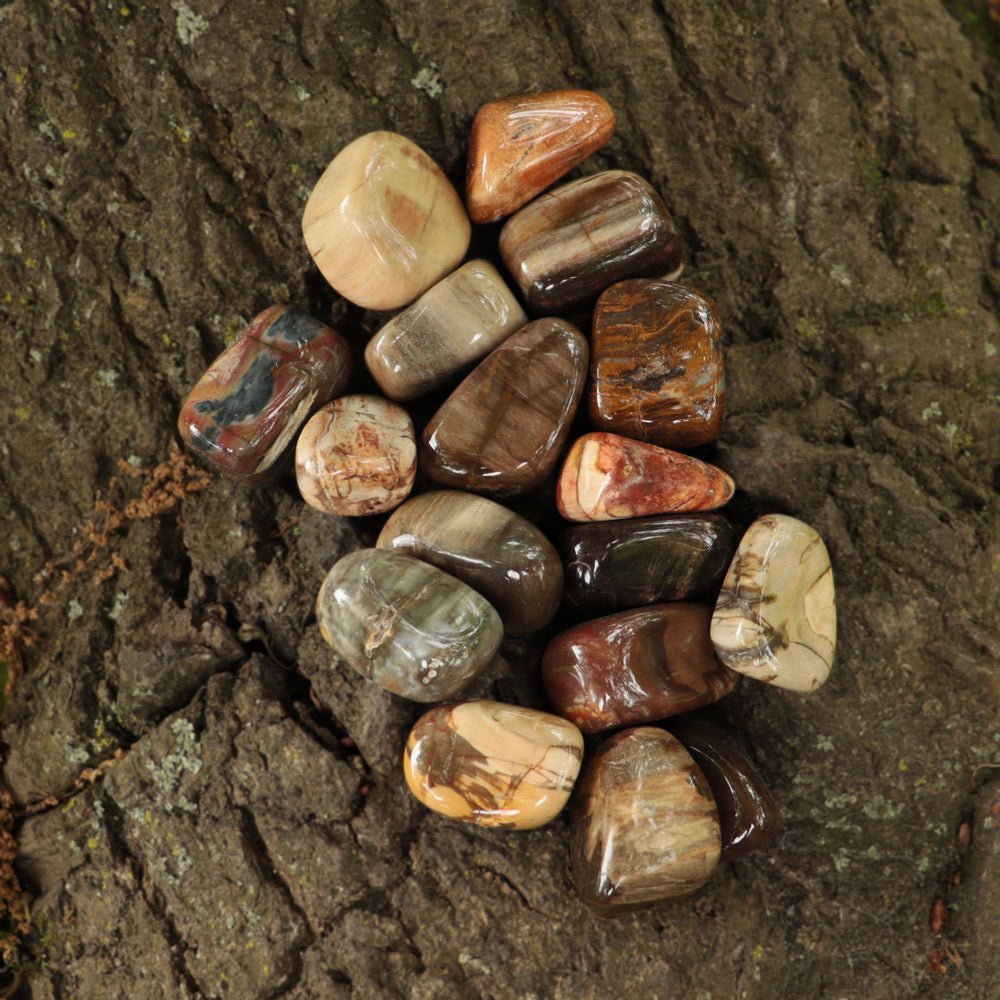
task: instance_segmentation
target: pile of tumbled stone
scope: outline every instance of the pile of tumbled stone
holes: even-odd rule
[[[812,691],[827,679],[836,634],[832,574],[824,543],[812,528],[784,514],[759,517],[739,541],[729,521],[713,511],[731,499],[735,485],[726,473],[683,453],[717,438],[726,408],[721,326],[714,302],[677,280],[683,265],[682,243],[662,198],[644,178],[620,169],[588,175],[542,193],[612,137],[615,121],[608,103],[589,91],[563,91],[492,102],[478,111],[470,141],[466,206],[432,158],[406,137],[383,131],[351,141],[332,161],[312,192],[303,216],[304,239],[320,272],[342,297],[369,310],[402,309],[369,341],[363,359],[383,394],[345,395],[352,355],[343,337],[321,321],[278,305],[261,313],[207,371],[184,403],[179,426],[187,444],[225,473],[249,485],[273,481],[292,463],[304,501],[334,516],[364,516],[391,512],[374,548],[351,553],[332,566],[317,599],[318,625],[339,659],[397,696],[438,703],[413,726],[404,753],[405,780],[420,802],[445,816],[486,826],[526,829],[551,821],[578,787],[571,824],[573,881],[585,902],[600,914],[620,913],[693,892],[707,880],[721,857],[736,858],[780,833],[781,814],[749,759],[730,735],[700,718],[672,718],[731,693],[742,673],[796,691]],[[452,700],[496,656],[504,635],[531,635],[549,624],[561,606],[585,620],[553,637],[542,655],[543,684],[555,714],[491,701]],[[539,528],[500,503],[531,494],[550,482],[562,457],[555,487],[557,511],[567,522],[556,548]],[[463,262],[470,240],[470,218],[480,224],[508,217],[499,238],[501,256],[518,294],[487,260]],[[417,438],[403,403],[452,385],[453,389]],[[593,429],[564,447],[585,390]],[[597,748],[578,784],[586,734],[620,730]],[[418,469],[441,489],[410,498]],[[592,310],[590,341],[570,319],[584,326]]]

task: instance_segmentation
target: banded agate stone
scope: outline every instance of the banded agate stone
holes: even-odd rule
[[[531,709],[490,701],[474,701],[434,708],[419,719],[409,735],[404,754],[404,773],[409,789],[422,804],[444,816],[487,827],[529,830],[549,822],[565,807],[579,770],[583,753],[583,738],[577,729],[561,718]]]
[[[349,554],[338,561],[326,576],[317,599],[317,619],[324,639],[353,669],[392,693],[420,702],[434,702],[454,695],[492,660],[502,640],[502,622],[488,602],[465,584],[429,564],[400,553],[370,549]]]
[[[719,862],[721,842],[717,809],[704,776],[679,741],[661,728],[638,728],[619,733],[600,746],[579,782],[572,819],[571,864],[575,888],[586,905],[599,916],[612,917],[692,894],[707,881]]]
[[[776,839],[783,831],[783,822],[780,809],[745,751],[729,733],[703,720],[686,716],[671,721],[669,728],[687,749],[707,780],[716,802],[720,820],[723,860],[736,860]]]
[[[563,90],[551,92],[530,94],[487,103],[481,107],[474,120],[469,143],[466,199],[470,217],[477,223],[493,222],[512,213],[548,187],[610,139],[615,129],[615,116],[609,104],[597,94],[583,90]]]
[[[558,609],[562,593],[563,569],[557,553],[544,534],[527,520],[487,498],[456,491],[435,491],[408,500],[390,516],[376,542],[377,547],[411,555],[436,565],[483,594],[498,611],[508,635],[518,636],[537,631],[549,622]]]
[[[472,232],[462,201],[437,164],[415,142],[395,133],[378,130],[355,139],[333,159],[315,186],[305,206],[302,222],[303,237],[318,268],[330,285],[351,302],[369,309],[391,309],[408,304],[461,263]]]
[[[366,516],[392,510],[410,494],[416,473],[416,446],[412,421],[406,411],[398,405],[373,395],[352,395],[342,397],[328,404],[311,417],[301,432],[296,447],[296,478],[302,498],[316,509],[341,516]]]
[[[776,686],[802,692],[813,691],[826,681],[833,661],[836,641],[836,615],[833,576],[829,556],[821,537],[812,527],[792,517],[772,513],[757,519],[744,534],[728,571],[715,608],[710,634],[720,659],[733,669]]]
[[[574,325],[549,317],[532,322],[505,341],[460,384],[431,419],[423,433],[419,466],[428,477],[442,484],[502,497],[518,496],[537,488],[554,468],[583,391],[589,355],[588,343]]]
[[[455,374],[483,357],[527,323],[527,316],[495,268],[485,260],[474,260],[467,263],[437,283],[410,306],[391,320],[372,339],[365,349],[365,360],[370,372],[385,394],[396,400],[407,400],[419,397],[443,385]]]
[[[647,276],[678,277],[683,265],[682,243],[667,208],[648,181],[631,172],[615,170],[584,177],[554,189],[521,209],[506,222],[500,236],[500,251],[506,267],[515,280],[531,311],[542,314],[565,313],[586,306],[610,285],[625,278]]]
[[[707,705],[732,692],[740,676],[722,664],[715,655],[708,633],[711,608],[702,604],[679,602],[630,610],[574,626],[553,638],[543,653],[542,675],[546,693],[555,710],[588,734],[616,727],[648,723]]]
[[[177,424],[184,443],[224,474],[240,482],[254,486],[272,482],[284,469],[297,434],[314,409],[343,391],[350,373],[351,357],[347,342],[334,330],[310,316],[275,305],[258,314],[230,346],[218,356],[184,400]]]
[[[677,601],[695,597],[715,596],[728,567],[737,543],[737,535],[729,522],[718,513],[669,515],[575,525],[562,532],[559,543],[565,568],[565,598],[568,606],[586,614],[602,614],[665,601]]]
[[[683,454],[605,432],[592,432],[579,437],[568,452],[558,481],[556,500],[560,514],[569,520],[583,522],[635,518],[648,515],[678,512],[714,510],[728,502],[734,491],[733,480],[720,469]]]
[[[726,395],[722,347],[722,330],[716,303],[698,291],[663,279],[633,279],[613,285],[598,298],[593,320],[591,371],[592,381],[589,400],[590,417],[598,429],[615,432],[670,448],[692,448],[715,440],[722,427]]]

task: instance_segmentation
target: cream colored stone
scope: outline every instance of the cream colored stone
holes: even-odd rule
[[[406,305],[457,266],[468,248],[471,228],[461,199],[436,163],[411,140],[389,131],[369,132],[348,145],[332,161],[313,189],[304,211],[302,225],[305,242],[321,273],[337,292],[356,304],[370,309],[391,309]]]

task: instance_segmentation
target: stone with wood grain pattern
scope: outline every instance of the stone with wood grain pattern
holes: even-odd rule
[[[412,421],[403,407],[377,396],[360,394],[341,397],[328,404],[311,417],[301,432],[296,447],[296,478],[302,498],[316,509],[341,516],[367,516],[392,510],[405,500],[412,488],[416,471],[416,446]]]
[[[482,106],[474,119],[469,142],[466,199],[470,217],[477,223],[492,222],[511,214],[547,188],[610,139],[615,129],[615,116],[609,104],[597,94],[584,90],[562,90],[530,94],[490,102]]]
[[[716,440],[722,427],[726,397],[721,324],[715,303],[702,293],[674,282],[658,279],[633,279],[617,283],[602,293],[596,304],[593,321],[589,410],[594,427],[672,448],[691,448]]]
[[[404,773],[409,788],[421,803],[444,816],[487,827],[529,830],[551,821],[567,803],[579,770],[583,753],[583,740],[579,730],[561,718],[532,709],[486,700],[435,707],[419,719],[409,735],[404,754]]]
[[[600,746],[579,782],[572,819],[571,863],[574,886],[585,904],[599,916],[612,917],[692,894],[709,879],[720,858],[721,840],[717,810],[706,779],[680,742],[662,729],[643,727],[618,733]]]
[[[832,665],[836,642],[836,610],[832,568],[824,542],[815,529],[794,517],[771,513],[755,520],[741,539],[717,600],[710,635],[721,660],[733,669],[754,678],[794,691],[811,692],[824,683]]]
[[[548,318],[534,321],[515,334],[483,360],[453,392],[424,428],[419,466],[428,477],[444,485],[502,497],[520,496],[537,488],[555,467],[583,390],[589,357],[587,341],[574,326],[560,319]]]
[[[413,141],[390,131],[375,131],[353,140],[333,159],[311,192],[302,217],[302,230],[307,247],[322,275],[337,292],[356,305],[371,309],[392,309],[408,304],[460,264],[470,241],[471,227],[461,199],[438,165]]]
[[[487,598],[500,614],[507,634],[515,636],[533,633],[548,623],[557,611],[562,594],[563,568],[557,552],[542,532],[525,519],[492,500],[469,493],[442,489],[409,499],[389,517],[376,543],[378,548],[402,552],[430,562],[468,584]]]
[[[366,548],[343,557],[330,569],[317,598],[317,618],[323,638],[343,660],[365,677],[391,692],[421,703],[438,701],[456,694],[492,660],[504,634],[501,619],[489,603],[467,585],[430,564],[400,553]]]
[[[629,277],[651,276],[676,278],[683,267],[683,247],[668,209],[648,181],[631,172],[615,170],[584,177],[561,186],[537,198],[508,219],[500,235],[500,253],[531,311],[537,314],[565,314],[587,307],[608,286]]]

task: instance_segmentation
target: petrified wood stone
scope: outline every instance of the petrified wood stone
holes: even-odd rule
[[[351,355],[347,343],[337,332],[310,316],[276,305],[258,314],[229,348],[219,355],[185,399],[178,420],[179,433],[186,444],[225,474],[240,482],[256,485],[270,482],[280,473],[291,454],[295,437],[313,410],[343,390],[350,373]]]
[[[579,437],[569,450],[558,481],[556,498],[559,511],[565,518],[575,521],[599,521],[675,512],[712,510],[727,503],[734,491],[733,481],[724,471],[686,455],[605,432],[592,432]]]
[[[502,638],[502,622],[487,601],[465,584],[429,564],[400,553],[369,549],[348,554],[335,564],[324,581],[317,600],[317,617],[322,635],[339,656],[361,674],[395,694],[421,702],[434,702],[455,694],[493,659]]]
[[[585,903],[600,916],[615,916],[693,893],[708,880],[720,858],[720,830],[716,807],[705,778],[678,739],[659,728],[637,728],[617,734],[600,747],[580,780],[572,821],[571,865],[575,888]]]
[[[568,606],[589,614],[602,614],[664,601],[676,601],[694,597],[715,596],[735,550],[737,537],[733,527],[721,514],[670,515],[576,525],[562,532],[559,542],[565,568],[565,596]]]
[[[666,447],[688,448],[714,441],[720,431],[725,410],[725,386],[721,326],[715,302],[696,290],[663,279],[635,279],[614,284],[599,297],[593,319],[591,372],[590,414],[595,426]]]
[[[531,310],[540,314],[566,313],[593,301],[606,287],[627,277],[652,276],[677,277],[683,265],[683,247],[665,204],[648,182],[634,173],[616,170],[580,178],[543,195],[508,219],[500,235],[500,251],[506,266],[518,285]]]
[[[740,676],[718,661],[709,638],[710,607],[700,604],[680,602],[639,608],[580,624],[559,634],[547,645],[542,662],[543,683],[549,699],[556,711],[588,734],[619,726],[643,724],[707,705],[732,692]]]
[[[416,469],[416,446],[412,422],[404,408],[374,395],[352,395],[342,397],[328,404],[310,418],[299,437],[296,447],[296,476],[301,496],[310,505],[325,512],[345,516],[365,516],[392,510],[408,496],[413,485]]]
[[[722,842],[722,859],[733,861],[769,843],[781,834],[783,827],[781,811],[744,749],[729,733],[701,719],[682,717],[671,721],[669,729],[682,742],[706,778],[714,796],[719,814]]]
[[[541,711],[490,701],[474,701],[432,709],[417,721],[409,736],[404,755],[404,774],[410,790],[425,806],[448,817],[484,826],[523,829],[538,827],[552,820],[566,804],[578,773],[583,753],[583,740],[579,731],[567,721]]]
[[[383,391],[394,400],[407,400],[419,397],[445,384],[451,376],[483,357],[510,335],[527,323],[527,317],[496,269],[485,260],[474,260],[467,263],[437,283],[405,310],[391,320],[372,338],[365,350],[365,363]]]
[[[378,130],[355,139],[334,158],[313,189],[304,210],[302,225],[304,240],[321,273],[335,290],[360,307],[389,310],[407,304],[456,267],[468,248],[471,230],[461,199],[436,163],[415,142],[395,133]]]
[[[472,221],[479,223],[492,222],[514,212],[607,142],[614,132],[615,116],[607,102],[597,94],[583,90],[563,90],[554,92],[530,94],[491,102],[481,107],[475,118],[470,135],[467,180],[467,204]]]
[[[770,514],[757,519],[744,534],[720,592],[711,626],[711,638],[722,661],[735,670],[780,687],[807,692],[817,689],[826,679],[832,664],[836,641],[836,616],[833,576],[828,553],[821,537],[812,527],[788,515]]]
[[[543,533],[528,521],[490,499],[456,491],[436,491],[409,499],[390,516],[377,540],[377,547],[408,554],[438,566],[483,594],[501,615],[507,633],[516,637],[542,629],[556,613],[562,594],[563,569],[557,553]]]
[[[507,497],[528,493],[540,485],[555,465],[583,390],[589,354],[586,340],[574,326],[561,320],[549,318],[529,323],[488,356],[456,389],[427,424],[423,434],[420,461],[422,471],[441,484]]]

